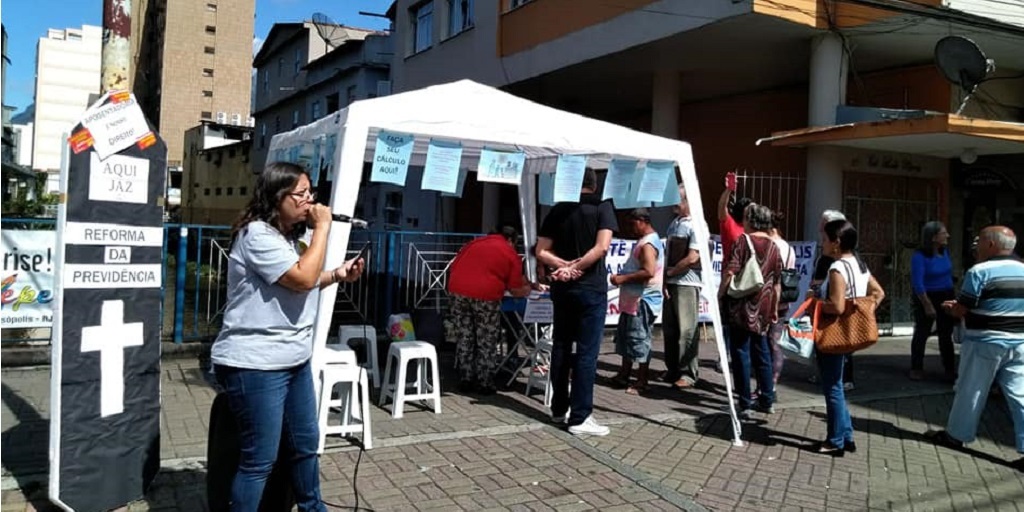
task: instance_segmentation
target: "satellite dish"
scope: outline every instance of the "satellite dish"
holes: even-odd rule
[[[312,18],[312,22],[316,28],[318,34],[324,42],[328,52],[337,46],[334,41],[344,30],[337,24],[331,18],[325,14],[318,12],[313,14]]]
[[[961,36],[947,36],[938,41],[934,49],[935,62],[947,80],[959,86],[966,94],[956,114],[960,114],[978,86],[985,81],[987,75],[995,69],[994,61],[987,58],[977,45],[969,39]]]

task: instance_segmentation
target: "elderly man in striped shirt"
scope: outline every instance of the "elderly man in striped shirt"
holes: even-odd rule
[[[937,444],[958,449],[975,439],[976,431],[993,379],[1000,384],[1014,425],[1016,450],[1024,455],[1024,264],[1012,255],[1017,241],[1013,231],[1001,225],[985,228],[980,235],[977,249],[979,262],[968,271],[956,300],[944,303],[943,308],[953,316],[965,319],[965,330],[962,344],[957,389],[945,431],[929,432],[925,435]],[[1024,471],[1024,458],[1012,463],[1017,470]]]

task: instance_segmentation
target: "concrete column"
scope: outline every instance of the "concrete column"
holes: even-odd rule
[[[481,233],[488,233],[495,228],[499,220],[500,202],[500,188],[502,185],[494,183],[482,183],[482,206]]]
[[[836,124],[836,107],[845,103],[848,66],[847,56],[840,36],[831,32],[812,38],[808,95],[808,126],[829,126]],[[804,232],[804,240],[817,240],[820,213],[828,208],[842,210],[842,191],[843,181],[841,161],[833,147],[813,146],[807,149],[807,171]]]
[[[653,79],[652,102],[652,117],[651,134],[679,140],[680,92],[680,75],[678,70],[669,70],[658,70],[654,72]]]

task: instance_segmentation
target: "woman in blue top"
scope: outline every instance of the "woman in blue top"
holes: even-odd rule
[[[317,407],[310,364],[314,323],[320,288],[359,278],[363,265],[362,259],[351,260],[332,270],[323,270],[331,213],[325,205],[316,204],[308,174],[299,165],[272,162],[257,179],[254,195],[234,228],[228,267],[228,297],[221,331],[213,345],[211,359],[239,428],[241,451],[239,465],[231,487],[231,512],[257,512],[266,482],[277,458],[282,439],[286,442],[296,503],[300,512],[326,512],[319,488]],[[301,242],[309,225],[314,230],[308,245]]]
[[[952,265],[947,248],[950,236],[946,228],[941,222],[931,221],[924,225],[921,232],[921,246],[913,253],[911,261],[911,275],[915,321],[912,342],[912,350],[910,378],[917,381],[924,377],[923,369],[924,349],[932,328],[933,322],[937,322],[939,345],[946,380],[955,380],[955,358],[952,337],[955,320],[940,307],[943,302],[955,299],[952,272]]]

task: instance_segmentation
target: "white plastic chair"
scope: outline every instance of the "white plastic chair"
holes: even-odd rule
[[[389,397],[392,398],[392,418],[399,418],[403,416],[404,404],[411,401],[432,400],[435,414],[441,414],[440,387],[440,381],[436,350],[431,343],[420,341],[408,341],[406,342],[394,342],[390,345],[379,401],[379,405],[383,407]],[[418,361],[418,372],[415,384],[416,390],[415,394],[406,394],[408,364],[413,361]],[[392,365],[395,361],[398,365],[397,374],[392,382]],[[430,378],[428,383],[427,366],[428,362],[430,367]]]
[[[318,453],[323,453],[327,435],[362,433],[362,441],[364,448],[368,450],[372,448],[371,420],[369,406],[370,402],[368,381],[365,369],[355,364],[325,364],[321,371],[321,389],[318,414],[319,428],[319,436]],[[341,425],[328,425],[331,407],[341,408]],[[331,397],[337,384],[346,385],[335,400]],[[351,423],[352,419],[360,420],[355,424]],[[352,407],[355,401],[357,407]]]
[[[354,339],[364,339],[367,347],[367,361],[362,365],[368,372],[375,388],[380,388],[379,362],[377,350],[377,333],[375,327],[368,325],[343,325],[339,327],[338,338],[340,344],[348,346],[350,341]]]

